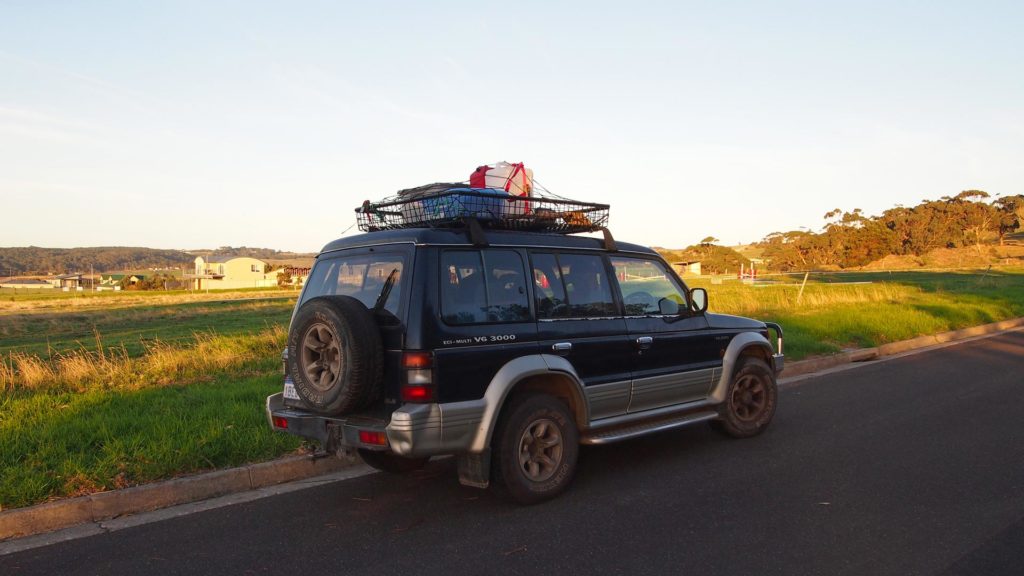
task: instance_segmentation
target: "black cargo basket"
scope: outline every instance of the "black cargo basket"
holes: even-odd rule
[[[528,197],[513,196],[499,189],[462,187],[437,190],[436,184],[406,191],[378,202],[366,202],[356,210],[359,229],[365,232],[411,228],[438,227],[461,227],[470,219],[478,221],[484,228],[565,233],[593,232],[607,227],[609,218],[609,205],[584,202],[536,194]]]

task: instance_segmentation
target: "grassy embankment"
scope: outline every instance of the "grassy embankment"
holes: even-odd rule
[[[1017,317],[1024,316],[1024,270],[1017,268],[998,271],[956,272],[862,272],[835,274],[812,274],[799,301],[801,276],[770,278],[774,283],[758,285],[744,285],[734,281],[715,286],[704,279],[690,284],[709,289],[710,310],[779,322],[784,327],[787,358],[791,360],[858,347],[873,347],[884,343]]]
[[[134,298],[124,294],[102,306],[73,305],[71,299],[0,301],[0,503],[5,508],[28,505],[51,498],[126,486],[186,473],[272,458],[298,448],[296,438],[270,432],[261,413],[263,398],[280,388],[279,356],[293,299],[280,297],[255,300],[193,302],[197,295]],[[709,288],[711,310],[779,321],[785,328],[789,360],[855,346],[866,346],[1024,315],[1024,273],[1010,271],[993,273],[870,273],[812,276],[798,304],[799,278],[782,278],[778,284],[751,287],[734,281],[715,285],[704,279],[691,283]],[[208,298],[252,298],[255,293],[202,296]]]
[[[288,298],[193,303],[188,296],[183,303],[155,305],[147,295],[119,308],[83,310],[70,304],[62,312],[46,308],[23,311],[0,311],[0,508],[30,505],[54,497],[76,495],[137,484],[189,472],[269,459],[297,449],[297,439],[269,431],[261,409],[264,398],[280,388],[280,351],[284,345],[286,323],[295,300]]]

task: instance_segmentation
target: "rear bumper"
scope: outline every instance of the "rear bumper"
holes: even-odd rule
[[[266,397],[266,413],[268,422],[273,429],[318,441],[327,451],[335,451],[342,447],[384,450],[387,446],[360,442],[360,432],[380,433],[385,432],[386,423],[376,419],[359,417],[345,418],[337,418],[324,416],[285,406],[282,392]],[[277,424],[284,422],[284,427]]]
[[[483,418],[485,405],[484,400],[443,404],[405,404],[391,414],[390,422],[359,416],[329,417],[286,406],[281,392],[266,398],[266,413],[269,425],[274,429],[317,441],[329,452],[347,448],[358,448],[374,450],[389,450],[401,456],[418,457],[460,453],[469,451]],[[386,445],[364,443],[360,438],[361,432],[384,433],[387,439]]]

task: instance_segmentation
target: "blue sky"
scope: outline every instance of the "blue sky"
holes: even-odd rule
[[[81,2],[0,1],[0,246],[61,246],[134,245],[188,249],[232,244],[313,252],[354,224],[354,206],[422,183],[466,179],[476,165],[502,160],[527,162],[540,183],[560,195],[612,204],[611,227],[617,237],[651,245],[683,247],[711,234],[728,243],[756,241],[772,231],[821,227],[823,213],[837,207],[875,212],[976,188],[1003,195],[1024,193],[1024,4],[1017,2],[531,2],[488,4],[477,2]]]

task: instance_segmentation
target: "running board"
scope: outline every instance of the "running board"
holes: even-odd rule
[[[602,431],[585,434],[580,439],[580,444],[591,445],[599,445],[612,443],[671,429],[716,419],[718,415],[716,411],[701,411],[678,416],[639,423]]]

